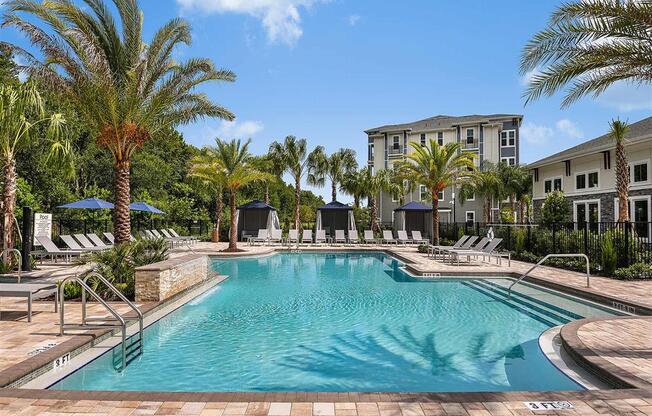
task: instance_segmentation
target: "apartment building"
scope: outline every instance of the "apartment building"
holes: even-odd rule
[[[533,184],[533,200],[535,219],[540,217],[541,209],[547,194],[554,190],[562,190],[572,206],[570,222],[611,222],[617,220],[618,210],[618,203],[616,191],[615,142],[609,133],[537,161],[527,166],[532,170]],[[630,219],[637,222],[648,222],[652,220],[651,216],[652,174],[651,170],[652,150],[652,116],[630,125],[625,145],[629,166],[630,182],[629,201]]]
[[[368,137],[368,165],[376,171],[383,169],[392,169],[394,164],[415,150],[408,143],[419,143],[426,146],[433,139],[441,145],[452,142],[461,143],[463,150],[477,154],[475,162],[479,167],[485,161],[496,163],[503,162],[514,165],[519,163],[519,131],[523,116],[515,114],[495,114],[489,115],[448,116],[440,115],[409,123],[379,126],[365,131]],[[483,221],[483,201],[479,198],[473,198],[461,204],[455,194],[455,189],[447,188],[440,196],[439,207],[441,222]],[[395,209],[399,207],[399,201],[391,195],[384,193],[379,196],[378,204],[380,220],[384,223],[392,223]],[[430,204],[425,187],[417,186],[414,192],[405,196],[405,203],[416,201]],[[494,215],[498,214],[498,206],[492,208]]]

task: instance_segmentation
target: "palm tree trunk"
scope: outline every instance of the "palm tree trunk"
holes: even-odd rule
[[[264,200],[265,204],[269,205],[270,201],[269,190],[269,184],[267,183],[265,183],[265,189]]]
[[[630,220],[629,215],[628,192],[629,194],[629,172],[625,150],[622,141],[618,141],[616,145],[616,189],[619,201],[618,218],[618,222],[625,222]]]
[[[354,207],[356,208],[360,208],[360,196],[358,195],[354,195]]]
[[[525,224],[525,203],[522,199],[520,202],[519,200],[519,219],[521,224]]]
[[[215,224],[215,228],[213,232],[212,238],[212,242],[218,243],[220,239],[220,232],[221,222],[224,205],[221,191],[216,193],[216,201]]]
[[[13,215],[16,204],[16,180],[15,159],[10,155],[5,162],[4,171],[4,184],[2,205],[3,219],[3,249],[5,250],[13,248],[13,228],[14,224]]]
[[[333,181],[331,185],[332,200],[333,202],[337,200],[337,183]]]
[[[299,230],[301,224],[300,217],[301,189],[300,178],[296,178],[298,179],[295,179],[295,215],[294,219],[295,225],[295,229]]]
[[[516,203],[515,198],[512,194],[509,199],[510,199],[510,207],[512,216],[514,216],[514,214],[516,211]],[[516,222],[516,218],[513,218],[513,221],[511,222],[515,223]]]
[[[368,197],[368,203],[370,211],[370,227],[372,231],[372,232],[377,233],[375,232],[380,232],[380,228],[377,220],[377,216],[376,199],[373,197]]]
[[[131,237],[130,212],[130,162],[128,161],[117,161],[114,166],[115,201],[113,214],[114,218],[114,223],[115,243],[120,244],[129,242]]]
[[[433,209],[432,212],[432,233],[433,237],[432,237],[434,245],[439,245],[439,214],[438,209],[439,203],[438,196],[438,192],[432,192]]]
[[[491,200],[489,198],[485,198],[484,204],[484,208],[483,213],[485,225],[486,224],[490,222]]]
[[[230,222],[230,227],[229,248],[228,246],[229,251],[237,251],[237,235],[236,212],[236,196],[235,192],[231,191],[229,195],[230,217],[231,215]]]

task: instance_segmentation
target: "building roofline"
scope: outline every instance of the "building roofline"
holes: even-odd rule
[[[489,114],[485,115],[473,115],[459,116],[439,115],[411,122],[396,124],[383,125],[378,127],[371,128],[364,131],[368,135],[393,132],[412,131],[425,131],[444,130],[459,126],[474,124],[487,124],[493,121],[505,119],[516,118],[521,122],[524,116],[520,114]],[[430,121],[437,121],[437,119],[448,122],[445,126],[422,129],[417,126]]]

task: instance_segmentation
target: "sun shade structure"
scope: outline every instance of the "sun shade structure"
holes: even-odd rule
[[[335,235],[335,230],[346,230],[350,233],[356,231],[355,220],[352,207],[337,201],[333,201],[317,209],[317,213],[316,230],[325,230],[331,237]]]
[[[394,210],[394,227],[397,231],[404,230],[409,234],[413,231],[421,231],[422,237],[428,239],[431,233],[432,227],[432,208],[417,202],[412,201]]]
[[[247,236],[256,236],[259,229],[267,229],[270,236],[272,230],[280,230],[280,222],[275,208],[259,200],[253,200],[248,203],[238,206],[236,213],[236,221],[238,234],[238,238],[242,241]]]
[[[114,204],[104,200],[94,197],[81,200],[58,206],[56,208],[73,209],[114,209]]]
[[[134,202],[130,204],[130,210],[135,211],[146,212],[154,214],[165,214],[165,212],[161,211],[161,210],[143,201],[138,201],[140,202]]]

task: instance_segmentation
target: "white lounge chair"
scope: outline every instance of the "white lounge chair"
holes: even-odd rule
[[[268,240],[268,243],[282,243],[282,230],[278,229],[271,230],[271,234]]]
[[[382,244],[386,243],[389,244],[393,243],[395,244],[398,242],[397,241],[393,236],[393,234],[391,230],[383,230],[383,236],[381,242]]]
[[[104,232],[103,234],[106,239],[113,245],[115,244],[115,239],[114,235],[110,232]],[[133,236],[130,237],[135,240]]]
[[[366,245],[367,243],[371,244],[377,244],[378,240],[376,239],[372,230],[364,230],[363,237],[363,241]]]
[[[299,237],[298,230],[296,229],[290,229],[288,235],[287,241],[290,246],[293,243],[299,243]]]
[[[502,241],[502,238],[496,238],[491,241],[483,248],[479,250],[466,250],[462,249],[452,250],[447,250],[446,253],[450,256],[451,264],[456,260],[459,266],[461,256],[462,257],[466,257],[468,262],[470,262],[471,257],[476,258],[480,256],[484,257],[488,255],[491,259],[492,254]]]
[[[105,249],[109,249],[113,247],[111,246],[106,244],[95,233],[90,233],[85,235],[97,246]]]
[[[414,231],[411,231],[412,236],[412,240],[417,244],[428,244],[429,242],[428,240],[423,238],[420,231],[416,230],[412,230]]]
[[[87,252],[94,251],[101,251],[105,249],[100,247],[85,248],[80,245],[71,235],[60,235],[61,240],[63,241],[70,250]]]
[[[316,244],[323,244],[327,242],[325,231],[326,230],[317,230],[314,242]]]
[[[345,235],[344,230],[335,230],[335,237],[333,241],[333,243],[341,243],[339,242],[346,244],[347,242],[346,236]]]
[[[249,240],[249,244],[251,245],[255,245],[255,243],[259,242],[262,244],[266,243],[268,240],[269,235],[268,234],[268,230],[266,229],[259,229],[258,231],[258,235],[255,237],[250,237]]]
[[[179,238],[183,240],[189,241],[194,244],[194,243],[199,242],[199,238],[192,236],[182,236],[177,233],[173,228],[168,229],[168,231],[171,235],[172,237]]]
[[[73,250],[63,250],[56,246],[56,245],[49,237],[45,236],[35,236],[40,245],[43,246],[45,253],[34,252],[35,255],[39,255],[42,261],[43,255],[51,255],[53,259],[56,263],[58,257],[63,257],[65,262],[69,262],[72,257],[79,257],[84,252]]]
[[[309,230],[304,229],[302,235],[301,243],[304,244],[312,244],[313,242],[313,237],[312,230],[308,229]]]
[[[443,256],[450,251],[455,250],[471,250],[473,243],[480,237],[476,236],[470,236],[458,247],[447,247],[445,246],[435,249],[435,256],[436,258],[436,254],[442,254]]]
[[[99,248],[95,244],[94,244],[83,234],[74,234],[75,239],[86,249],[90,249]],[[105,249],[104,247],[99,247],[100,248]]]
[[[398,232],[397,230],[397,238],[398,236],[397,242],[403,244],[412,244],[413,242],[408,236],[407,231],[403,230],[399,230]]]
[[[460,237],[458,241],[451,246],[437,245],[429,245],[428,250],[428,258],[432,254],[434,258],[435,255],[439,250],[446,249],[458,248],[462,246],[462,244],[470,237],[467,235],[462,235],[464,236]]]
[[[359,236],[357,230],[348,230],[348,239],[350,244],[359,244],[360,242]]]

